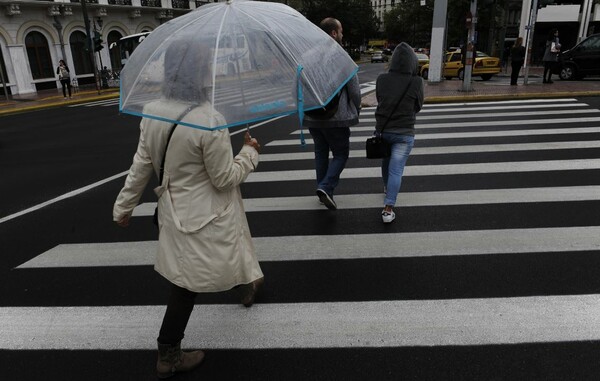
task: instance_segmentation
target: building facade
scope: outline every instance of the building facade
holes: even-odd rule
[[[538,10],[532,41],[532,54],[534,61],[541,60],[540,54],[543,55],[543,49],[547,35],[552,28],[559,29],[564,48],[570,48],[586,36],[600,32],[600,3],[594,4],[594,0],[557,0],[552,4],[546,5],[548,1],[538,0],[538,4],[545,4]],[[507,0],[501,13],[495,12],[492,24],[488,26],[478,25],[480,48],[495,56],[502,56],[520,35],[526,39],[529,23],[529,11],[534,0]],[[384,15],[395,6],[407,0],[371,0],[371,5],[380,23],[380,31],[384,31]],[[436,0],[418,0],[432,3]]]
[[[97,32],[102,41],[102,49],[92,55],[87,47],[87,38],[82,6],[80,0],[0,0],[0,68],[3,79],[0,83],[0,94],[28,94],[47,89],[59,88],[60,84],[56,72],[59,60],[63,59],[67,64],[71,72],[71,77],[77,80],[79,85],[91,84],[96,82],[91,56],[93,56],[98,70],[104,67],[113,71],[119,71],[121,67],[120,50],[116,43],[122,37],[129,35],[153,30],[163,23],[207,3],[218,1],[178,0],[86,0],[85,6],[91,34]]]

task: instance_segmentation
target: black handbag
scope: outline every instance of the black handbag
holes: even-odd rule
[[[376,133],[373,137],[366,139],[366,152],[367,158],[372,159],[385,158],[391,156],[391,145],[386,141],[382,137],[380,133]]]
[[[410,82],[409,82],[403,94],[398,101],[395,106],[393,110],[388,117],[382,128],[381,132],[375,131],[373,137],[366,139],[366,155],[368,159],[377,159],[386,158],[391,156],[391,151],[392,145],[382,138],[382,134],[393,113],[394,113],[398,106],[404,98],[410,86]]]

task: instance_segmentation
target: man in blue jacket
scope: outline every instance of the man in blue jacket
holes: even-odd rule
[[[339,177],[345,166],[349,155],[350,126],[357,125],[361,100],[359,81],[356,75],[341,89],[339,96],[334,98],[334,102],[337,101],[337,108],[332,116],[328,115],[321,116],[307,113],[304,124],[308,128],[314,142],[315,160],[317,183],[316,193],[322,203],[331,210],[338,209],[333,197],[333,192],[339,181]],[[322,29],[341,45],[343,34],[342,26],[339,20],[330,17],[323,20],[319,25]],[[333,153],[333,160],[329,161],[329,151]]]

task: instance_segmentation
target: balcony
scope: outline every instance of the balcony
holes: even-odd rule
[[[86,3],[97,4],[98,4],[98,0],[86,0]],[[71,3],[80,3],[80,0],[70,0]]]
[[[161,6],[161,0],[141,0],[141,5],[145,7],[155,7],[160,8]]]
[[[189,0],[172,0],[172,7],[175,9],[190,9]]]
[[[108,0],[108,4],[111,5],[126,5],[131,6],[132,4],[132,0]]]

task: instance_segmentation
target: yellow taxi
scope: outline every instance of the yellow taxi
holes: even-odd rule
[[[493,75],[500,73],[501,69],[500,63],[500,59],[496,57],[492,57],[482,52],[476,51],[475,64],[473,65],[472,76],[480,76],[485,81],[491,79]],[[447,79],[451,79],[457,76],[461,81],[464,77],[464,69],[463,56],[460,49],[448,52],[447,52],[444,60],[443,77]],[[428,79],[429,65],[428,63],[422,66],[420,73],[423,78]]]
[[[419,73],[421,73],[422,67],[427,64],[429,63],[429,56],[423,53],[417,52],[415,53],[416,55],[417,56],[419,69],[418,68]]]

